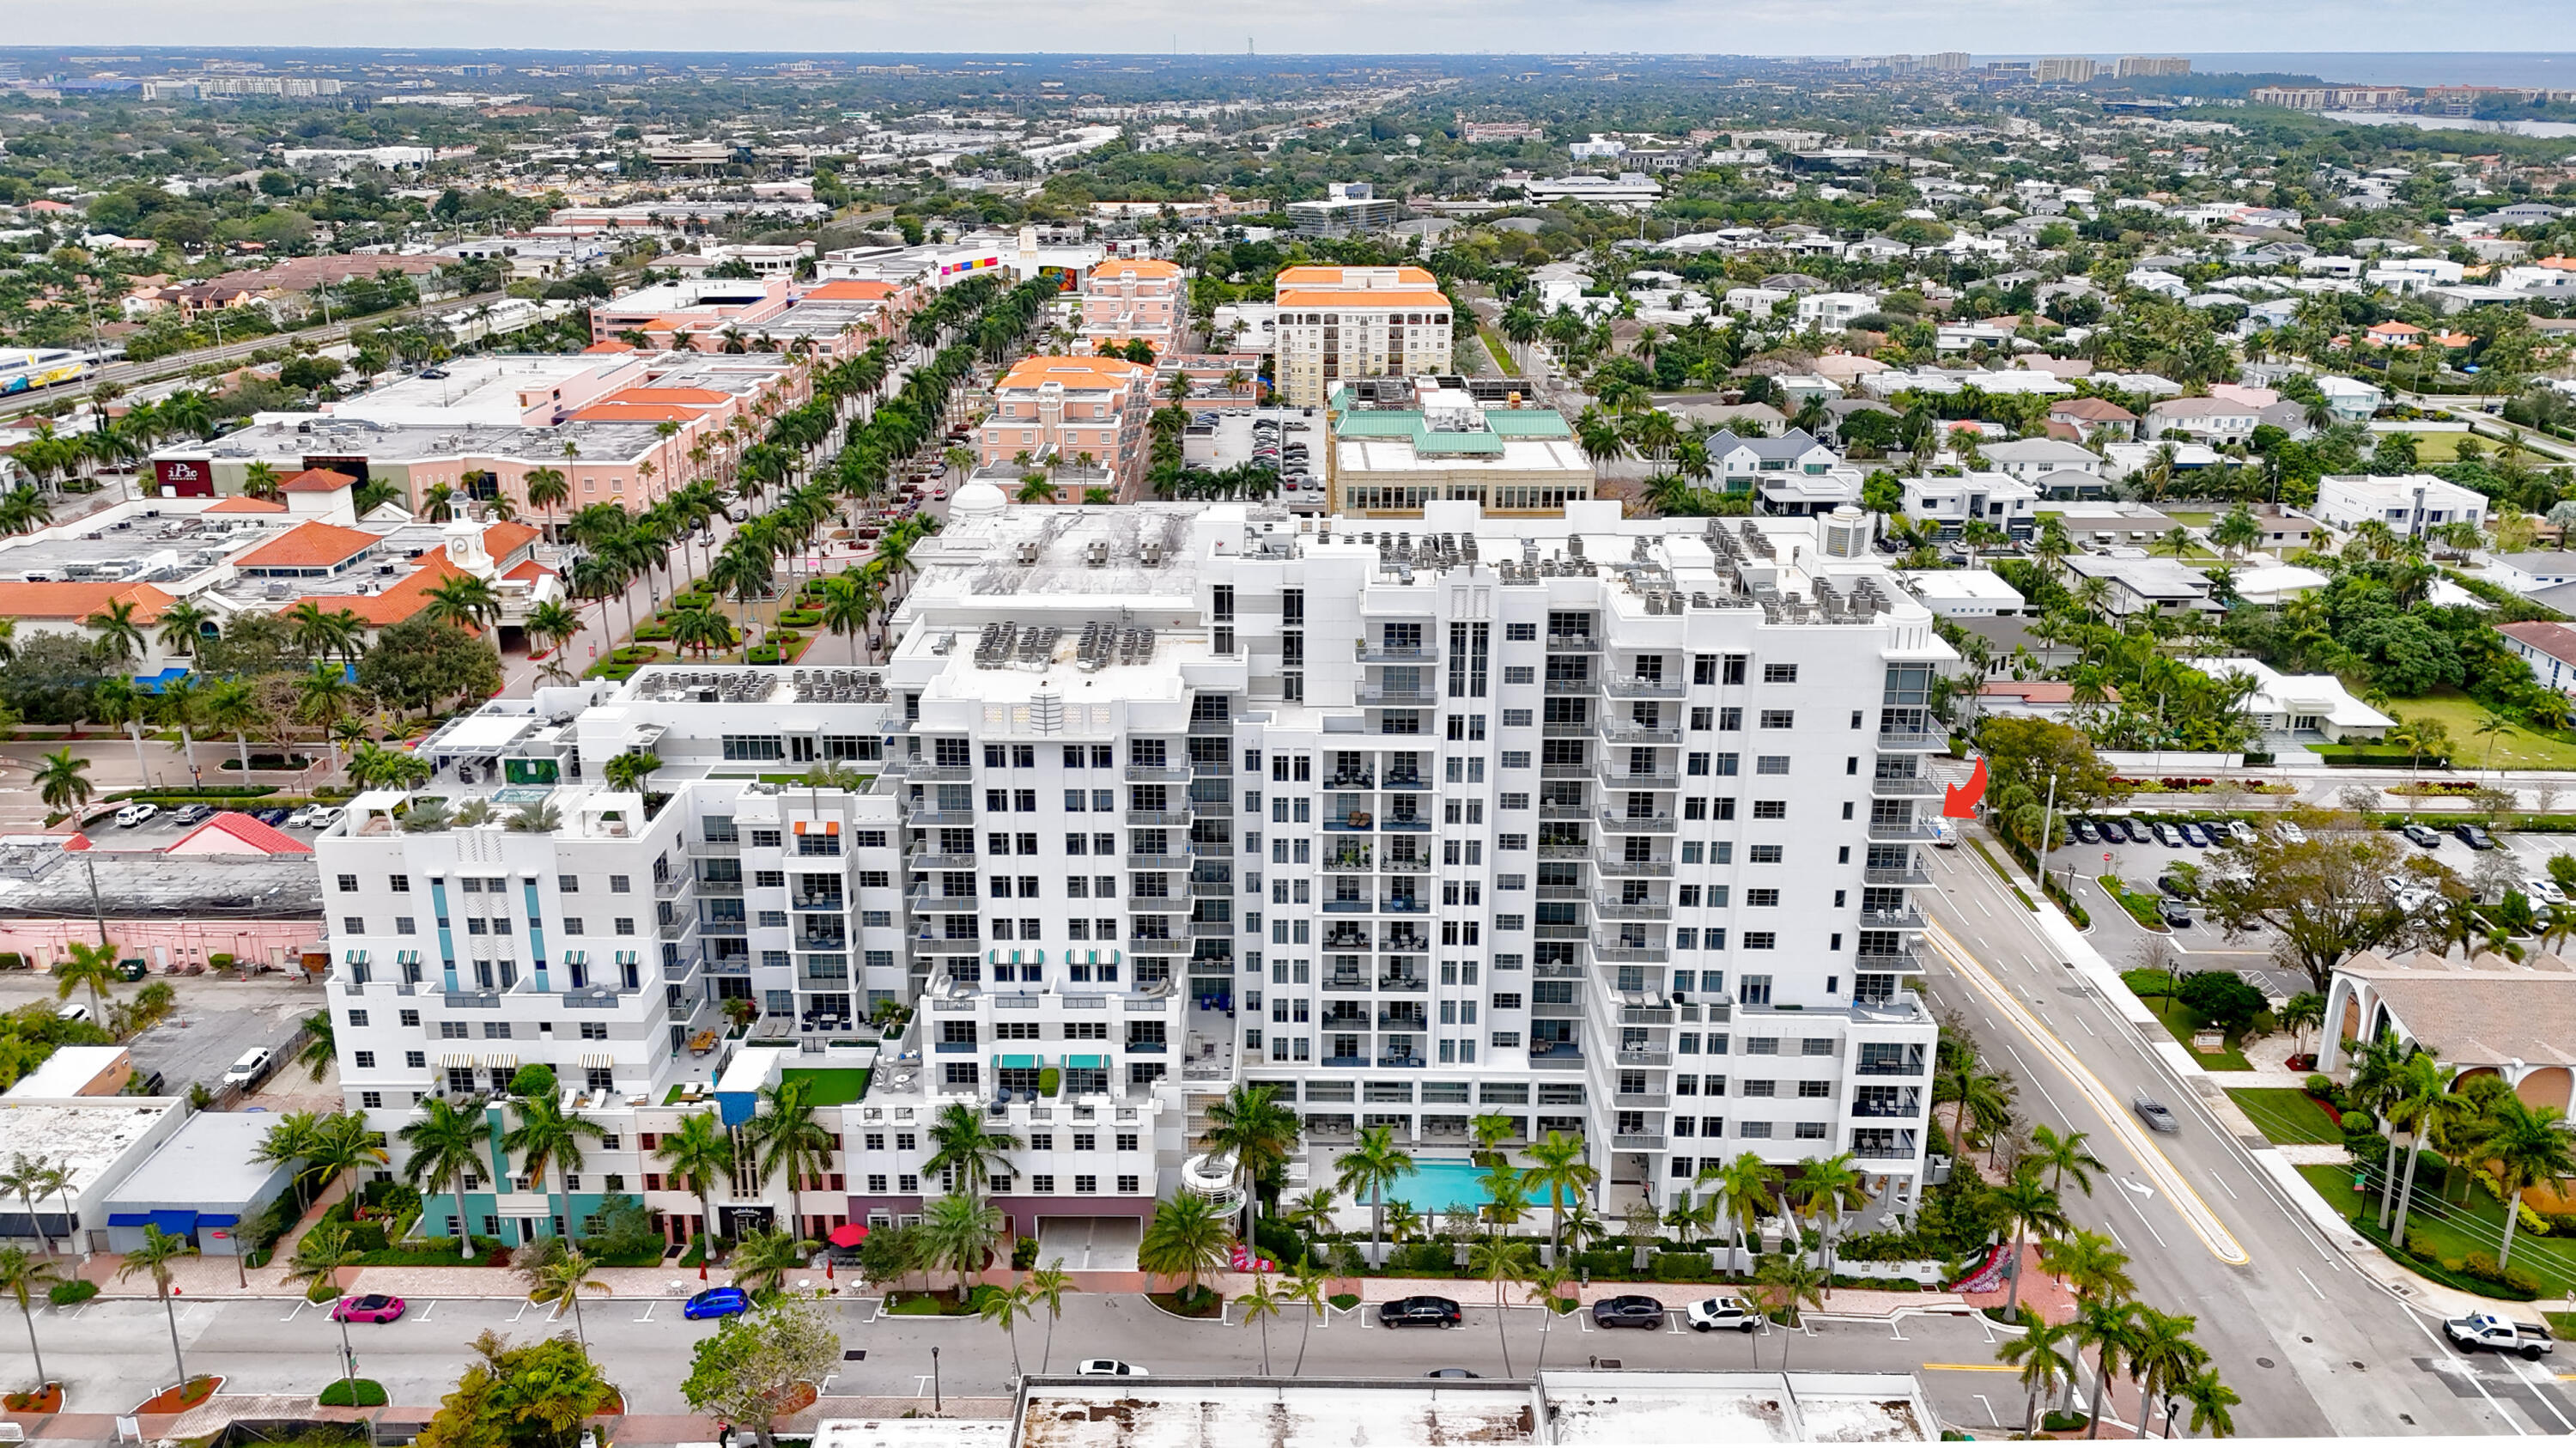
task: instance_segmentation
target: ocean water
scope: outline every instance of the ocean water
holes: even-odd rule
[[[2448,85],[2525,86],[2576,89],[2576,52],[2463,52],[2244,52],[2188,55],[2195,73],[2246,73],[2311,75],[2331,83],[2359,85],[2404,85],[2418,87]]]

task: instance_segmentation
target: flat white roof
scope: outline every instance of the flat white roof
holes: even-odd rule
[[[1996,573],[1985,569],[1957,569],[1953,570],[1905,570],[1896,575],[1921,597],[2021,603],[2022,594]]]
[[[88,1192],[180,1102],[177,1098],[117,1096],[46,1101],[0,1098],[0,1159],[22,1152],[30,1156],[69,1163],[75,1196]]]

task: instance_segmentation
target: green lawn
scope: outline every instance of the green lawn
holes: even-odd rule
[[[2474,732],[2487,711],[2474,700],[2452,690],[2393,701],[2387,712],[2405,720],[2428,716],[2444,724],[2451,741],[2451,759],[2461,769],[2489,768],[2489,739]],[[2492,765],[2497,768],[2576,769],[2576,735],[2564,731],[2538,732],[2517,724],[2493,740]]]
[[[2270,1088],[2230,1088],[2227,1093],[2269,1141],[2279,1144],[2339,1144],[2342,1138],[2335,1123],[2315,1100],[2297,1087]]]
[[[2472,1252],[2495,1256],[2502,1236],[2503,1205],[2481,1187],[2471,1189],[2469,1203],[2442,1199],[2419,1178],[2408,1220],[2408,1250],[2437,1261],[2450,1273]],[[2576,1240],[2517,1231],[2510,1265],[2515,1271],[2529,1274],[2541,1282],[2540,1300],[2564,1300],[2576,1286]],[[2377,1190],[2353,1191],[2357,1168],[2308,1165],[2297,1168],[2326,1199],[2374,1241],[2385,1241],[2375,1226],[2378,1198]],[[2379,1163],[2370,1163],[2364,1173],[2375,1182]],[[2476,1289],[2478,1284],[2464,1279],[2455,1285]],[[2435,1163],[2428,1157],[2420,1171],[2429,1171]]]
[[[2196,1027],[2192,1013],[2176,1001],[2165,998],[2152,998],[2145,1002],[2166,1026],[2170,1034],[2203,1068],[2213,1071],[2247,1071],[2254,1068],[2241,1051],[2241,1037],[2227,1036],[2227,1048],[2218,1052],[2199,1051],[2191,1046],[2191,1038]]]
[[[808,1103],[818,1107],[836,1107],[856,1102],[864,1096],[871,1073],[864,1069],[843,1068],[791,1069],[782,1071],[782,1082],[806,1081],[809,1088]]]

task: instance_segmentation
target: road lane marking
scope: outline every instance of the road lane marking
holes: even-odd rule
[[[431,1300],[422,1308],[418,1321],[426,1322],[438,1304],[436,1300]]]
[[[1964,949],[1957,948],[1944,928],[1934,922],[1924,937],[1976,989],[2014,1020],[2024,1037],[2052,1059],[2091,1101],[2115,1134],[2163,1190],[2168,1202],[2216,1258],[2230,1265],[2249,1265],[2251,1256],[2187,1182],[2170,1159],[2144,1136],[2144,1131],[2104,1083],[2062,1042],[2036,1027],[2019,1005]]]
[[[1986,1411],[1993,1426],[2000,1428],[2003,1426],[1991,1403],[1984,1394],[1971,1394]]]
[[[2310,1288],[2312,1292],[2322,1301],[2328,1300],[2327,1296],[2303,1270],[2294,1267],[2294,1270]]]
[[[2214,1169],[2210,1173],[2214,1182],[2234,1200],[2241,1200],[2224,1179],[2224,1174]]]
[[[291,1322],[297,1319],[308,1304],[300,1299],[287,1316],[279,1320],[283,1322]]]
[[[639,1323],[647,1323],[652,1321],[654,1312],[659,1305],[658,1301],[647,1303],[642,1316],[633,1320]]]

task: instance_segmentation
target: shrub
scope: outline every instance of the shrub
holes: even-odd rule
[[[2347,1132],[2342,1139],[2342,1144],[2347,1152],[2358,1162],[2378,1163],[2385,1158],[2389,1145],[2388,1138],[2375,1132],[2363,1131],[2359,1132]]]
[[[1012,1266],[1015,1271],[1027,1271],[1037,1267],[1040,1245],[1037,1239],[1030,1237],[1019,1237],[1014,1240]]]
[[[2372,1114],[2367,1110],[2354,1108],[2341,1111],[2339,1121],[2340,1130],[2347,1136],[2373,1132],[2377,1124]]]
[[[1678,1252],[1661,1252],[1654,1257],[1653,1272],[1655,1280],[1669,1282],[1690,1282],[1711,1280],[1718,1276],[1709,1257],[1704,1253]]]
[[[2175,995],[2198,1018],[2220,1027],[2230,1034],[2242,1033],[2268,1005],[2262,992],[2233,971],[2199,971],[2184,977]]]
[[[98,1284],[85,1280],[74,1280],[57,1284],[48,1290],[47,1297],[57,1307],[73,1306],[96,1297],[100,1290]]]
[[[336,1379],[319,1394],[318,1405],[324,1407],[380,1407],[386,1405],[388,1399],[382,1386],[373,1380],[359,1379]]]
[[[780,627],[794,629],[811,628],[820,624],[821,616],[818,612],[802,609],[785,609],[776,616],[775,623]]]
[[[2335,1083],[2329,1078],[2321,1074],[2310,1074],[2304,1079],[2303,1086],[2308,1095],[2321,1099],[2330,1099],[2336,1091]]]
[[[1039,1094],[1045,1097],[1055,1097],[1059,1092],[1061,1081],[1061,1074],[1058,1067],[1042,1067],[1039,1073]]]
[[[669,641],[673,636],[673,629],[669,624],[657,622],[648,622],[635,627],[632,637],[639,641]]]
[[[1348,1311],[1360,1304],[1361,1300],[1358,1294],[1345,1292],[1333,1294],[1327,1299],[1333,1307],[1339,1310]]]

